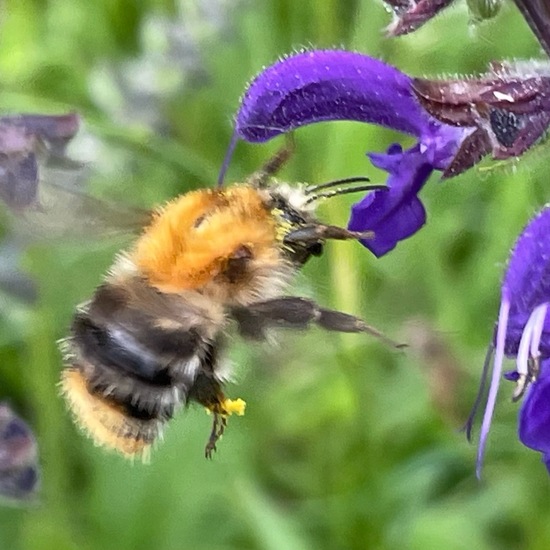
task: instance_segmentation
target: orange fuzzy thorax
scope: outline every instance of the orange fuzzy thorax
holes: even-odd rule
[[[256,259],[273,256],[276,239],[276,228],[272,215],[266,207],[259,192],[247,185],[238,185],[228,188],[193,191],[177,198],[160,210],[137,243],[131,259],[146,276],[150,284],[165,292],[177,292],[202,288],[222,271],[233,254],[243,245],[247,247]]]

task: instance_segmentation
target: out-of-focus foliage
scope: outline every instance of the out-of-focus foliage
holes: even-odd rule
[[[516,441],[516,406],[502,396],[489,445],[482,484],[474,478],[475,451],[457,430],[471,403],[498,306],[499,283],[510,245],[534,210],[548,200],[547,151],[543,148],[523,158],[519,165],[485,166],[439,185],[435,180],[422,191],[429,215],[427,228],[378,261],[355,243],[331,243],[325,256],[307,266],[297,285],[298,291],[318,298],[320,302],[363,316],[395,337],[412,341],[411,349],[397,354],[362,336],[337,337],[319,332],[280,335],[280,348],[237,344],[231,351],[239,381],[228,392],[249,402],[246,417],[232,420],[213,462],[201,455],[211,420],[199,409],[190,409],[175,420],[149,465],[129,464],[94,447],[72,426],[56,389],[61,360],[54,341],[64,336],[75,304],[87,298],[111,260],[115,247],[36,245],[24,253],[23,266],[36,279],[38,298],[32,309],[7,294],[0,294],[0,394],[35,428],[42,462],[42,501],[30,508],[0,508],[0,547],[12,550],[282,549],[547,549],[550,545],[548,477],[537,456]],[[197,186],[213,184],[231,134],[231,118],[246,83],[261,67],[298,48],[341,46],[378,56],[414,76],[482,72],[493,58],[540,56],[536,41],[513,5],[504,5],[498,18],[471,28],[466,7],[461,2],[412,35],[389,41],[382,36],[390,17],[376,0],[322,1],[125,0],[5,0],[0,8],[0,113],[79,111],[88,126],[73,145],[75,155],[87,161],[95,174],[89,186],[97,193],[148,207]],[[394,137],[387,131],[355,123],[332,123],[297,131],[297,153],[283,175],[286,179],[318,182],[360,174],[381,177],[364,159],[364,150],[382,150]],[[228,179],[240,179],[258,167],[278,143],[259,146],[239,144]],[[342,197],[322,207],[321,215],[334,223],[345,223],[352,198]]]

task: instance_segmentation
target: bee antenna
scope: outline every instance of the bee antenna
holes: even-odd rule
[[[320,199],[324,199],[331,198],[336,196],[366,191],[386,190],[390,189],[385,185],[366,185],[364,186],[358,186],[347,188],[338,188],[338,189],[310,196],[304,203],[306,205],[316,201]]]
[[[339,185],[351,183],[365,182],[369,182],[371,180],[367,177],[363,176],[355,176],[346,178],[334,180],[322,184],[309,186],[305,189],[305,194],[308,195],[314,193],[318,191]]]

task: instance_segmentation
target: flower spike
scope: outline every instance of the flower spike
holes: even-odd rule
[[[480,434],[476,473],[480,476],[483,459],[505,358],[516,359],[516,370],[505,374],[505,378],[517,384],[511,398],[514,402],[523,399],[519,420],[519,438],[524,445],[543,453],[545,462],[550,472],[550,320],[547,315],[550,302],[550,238],[550,207],[547,207],[528,224],[519,237],[512,252],[502,286],[501,306],[496,330],[495,353],[492,378]]]

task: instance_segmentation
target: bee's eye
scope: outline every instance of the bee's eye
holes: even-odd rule
[[[321,256],[323,252],[323,245],[321,242],[317,242],[312,244],[307,248],[308,253],[314,256]]]

